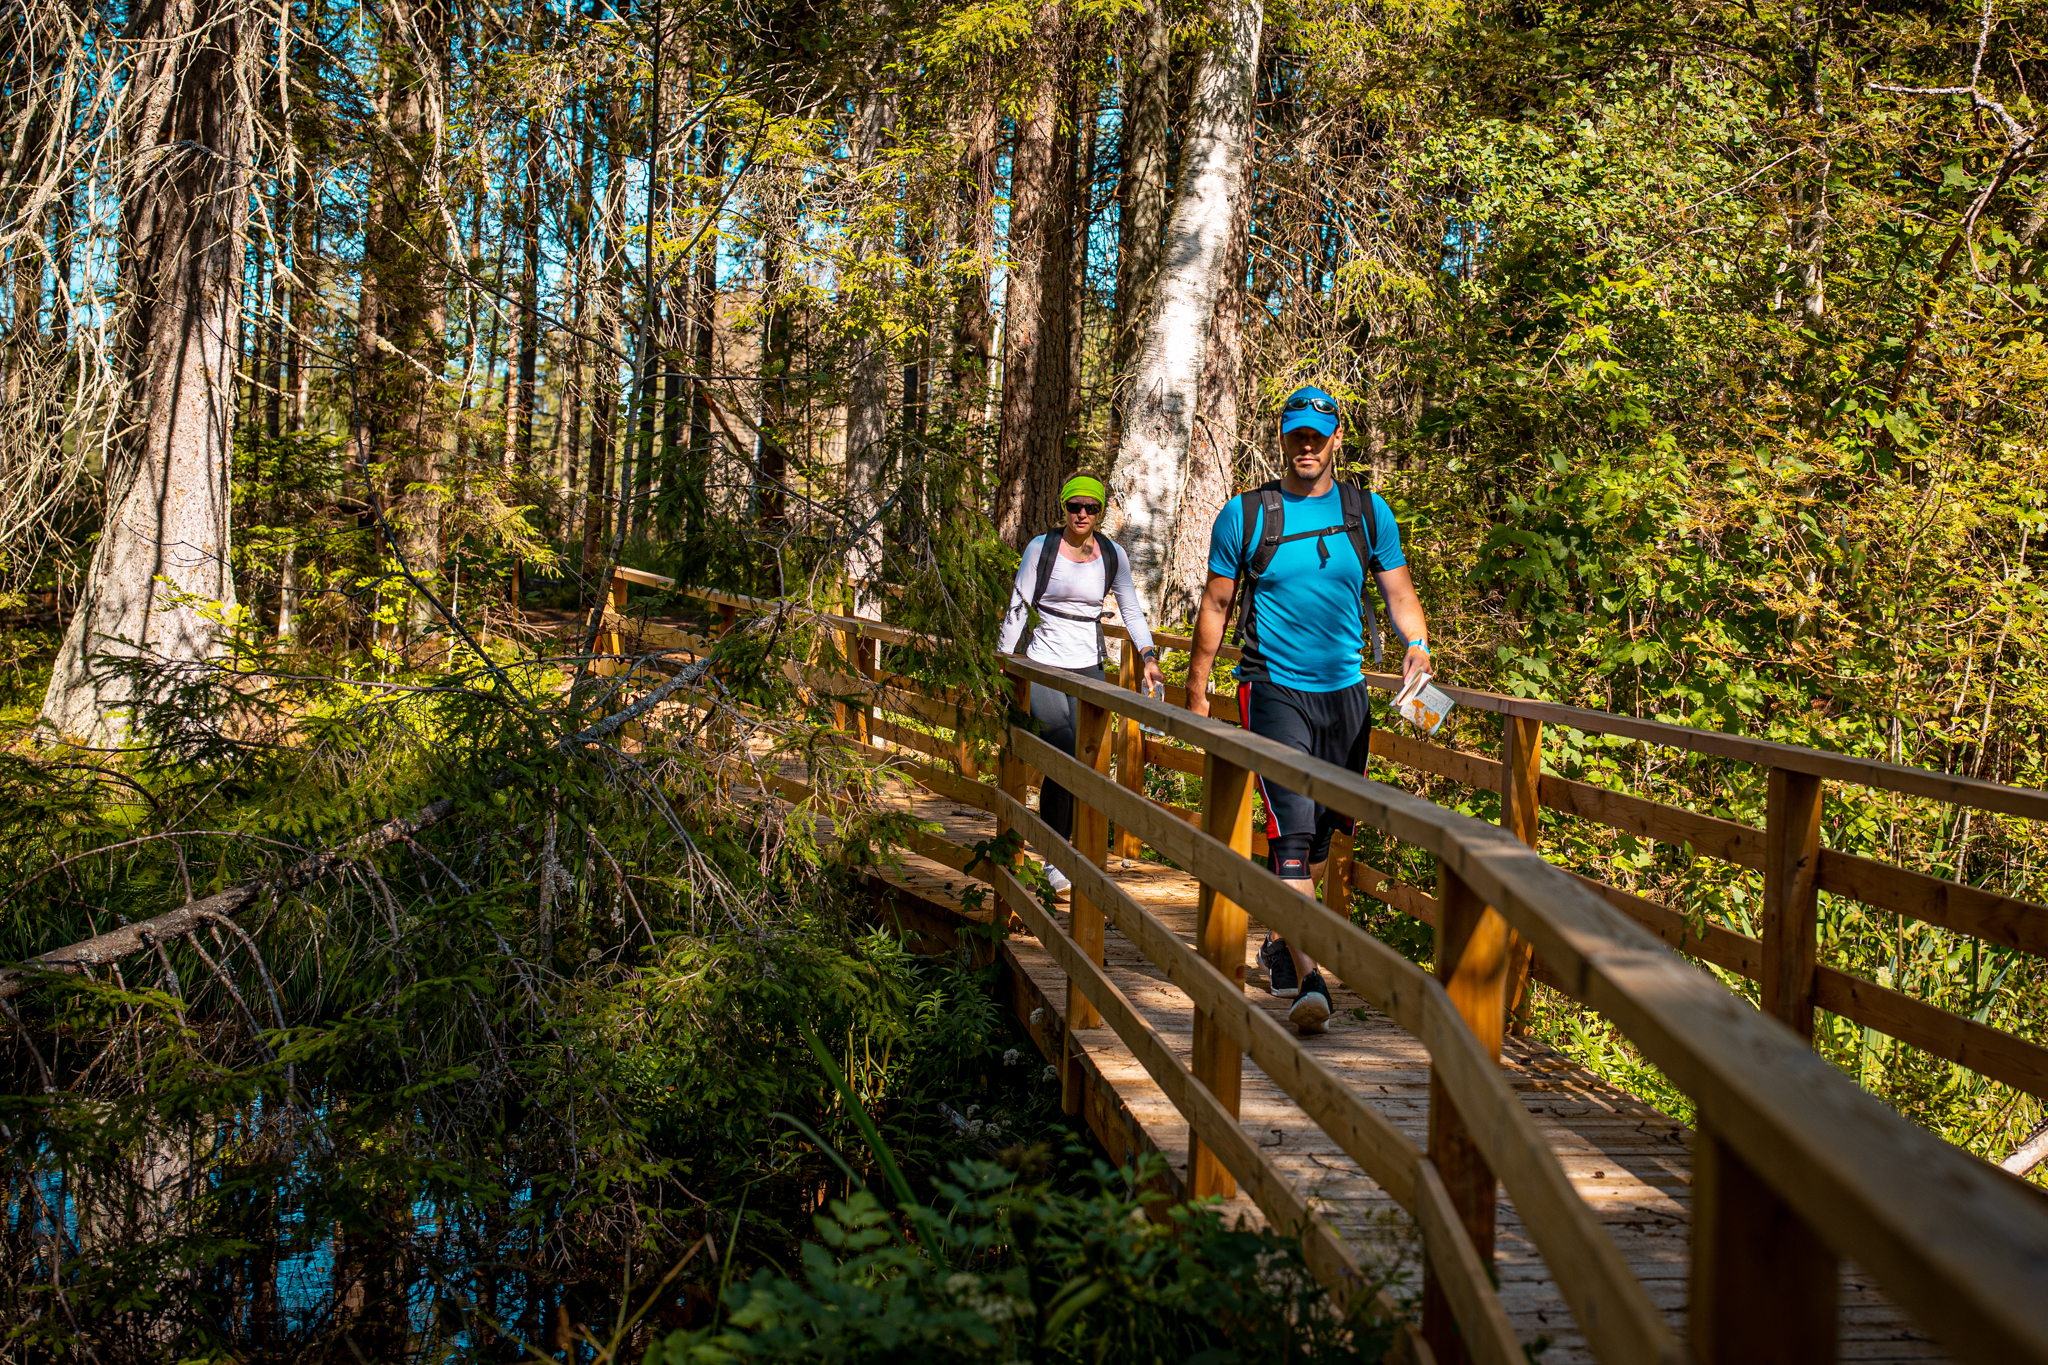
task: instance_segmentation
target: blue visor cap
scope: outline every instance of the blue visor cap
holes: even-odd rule
[[[1332,434],[1339,426],[1339,412],[1337,402],[1322,389],[1305,385],[1290,394],[1283,405],[1281,431],[1283,435],[1297,429],[1311,429],[1324,436]]]

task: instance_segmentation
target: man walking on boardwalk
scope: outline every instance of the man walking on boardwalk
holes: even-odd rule
[[[1412,583],[1393,516],[1385,501],[1333,477],[1342,440],[1337,403],[1320,388],[1303,387],[1287,397],[1280,419],[1284,477],[1228,501],[1212,526],[1208,582],[1198,611],[1188,682],[1188,706],[1195,714],[1209,715],[1208,679],[1234,605],[1239,608],[1238,634],[1243,656],[1237,671],[1240,721],[1252,732],[1363,774],[1367,760],[1372,713],[1361,661],[1368,633],[1379,656],[1378,623],[1371,597],[1380,596],[1405,648],[1403,682],[1430,670],[1425,617]],[[1271,869],[1284,881],[1312,900],[1336,829],[1350,830],[1350,819],[1260,777]],[[1329,988],[1306,953],[1270,936],[1259,954],[1268,969],[1274,994],[1295,999],[1289,1018],[1303,1034],[1324,1032],[1331,1009]]]

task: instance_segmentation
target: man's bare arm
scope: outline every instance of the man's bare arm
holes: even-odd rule
[[[1408,568],[1403,566],[1375,574],[1392,623],[1404,641],[1411,642],[1403,661],[1404,683],[1417,672],[1432,671],[1428,651],[1416,644],[1427,639],[1426,619]]]
[[[1209,716],[1208,683],[1213,663],[1220,648],[1231,608],[1234,602],[1236,583],[1234,577],[1211,573],[1201,599],[1194,627],[1192,652],[1188,678],[1188,709],[1200,716]]]

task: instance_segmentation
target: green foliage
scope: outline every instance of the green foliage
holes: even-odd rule
[[[763,1269],[725,1294],[729,1312],[723,1325],[672,1334],[647,1354],[648,1365],[709,1365],[748,1360],[867,1362],[1047,1361],[1352,1362],[1379,1361],[1391,1342],[1391,1327],[1337,1307],[1308,1271],[1296,1240],[1267,1231],[1227,1230],[1214,1206],[1165,1206],[1164,1197],[1146,1188],[1162,1164],[1152,1157],[1136,1172],[1114,1173],[1098,1162],[1087,1194],[1020,1182],[1015,1173],[989,1162],[955,1163],[938,1187],[941,1209],[918,1209],[917,1225],[943,1249],[943,1259],[921,1253],[865,1189],[815,1219],[820,1240],[804,1244],[799,1274]]]

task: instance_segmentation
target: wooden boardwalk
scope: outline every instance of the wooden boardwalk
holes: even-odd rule
[[[1593,1208],[1675,1330],[1684,1335],[1689,1263],[1690,1131],[1542,1044],[1511,1037],[1502,1064],[1578,1191]],[[1391,1199],[1247,1058],[1240,1124],[1366,1261],[1399,1267],[1406,1275],[1396,1297],[1419,1292],[1419,1238]],[[1430,1062],[1421,1044],[1332,978],[1336,1011],[1327,1033],[1304,1044],[1416,1143],[1426,1142]],[[1151,1149],[1164,1156],[1177,1181],[1185,1178],[1189,1125],[1109,1027],[1076,1031],[1090,1084],[1107,1092],[1084,1101],[1084,1118],[1114,1157]],[[1500,1197],[1496,1262],[1502,1301],[1524,1345],[1547,1339],[1543,1363],[1594,1360],[1556,1283],[1504,1191]],[[1847,1361],[1926,1361],[1946,1358],[1850,1265],[1842,1275],[1840,1359]],[[1104,965],[1115,982],[1187,1065],[1192,1058],[1192,1003],[1112,925],[1107,934]],[[1002,947],[1014,975],[1014,1005],[1051,1060],[1057,1058],[1068,983],[1051,958],[1029,935],[1015,934]],[[1195,942],[1197,887],[1193,877],[1161,864],[1110,858],[1110,875],[1186,944]],[[881,874],[897,893],[942,915],[967,916],[959,897],[970,883],[962,873],[930,859],[906,853],[902,867]],[[892,798],[962,847],[992,837],[995,822],[983,812],[902,782]],[[1245,947],[1251,995],[1283,1022],[1288,1003],[1266,993],[1255,955],[1266,931],[1254,920]],[[1261,1224],[1261,1212],[1241,1192],[1226,1206],[1227,1216]]]

